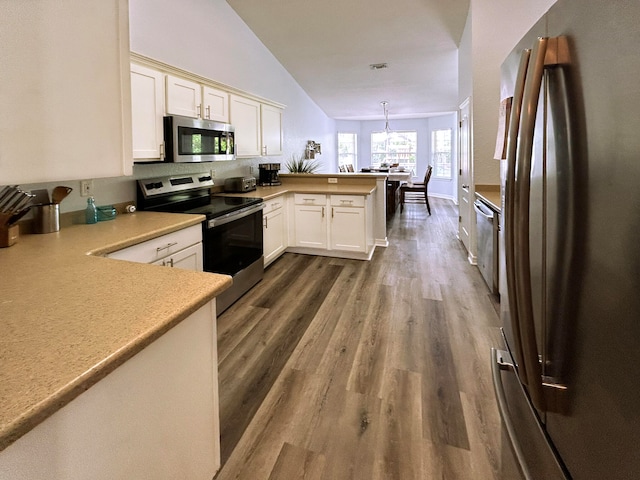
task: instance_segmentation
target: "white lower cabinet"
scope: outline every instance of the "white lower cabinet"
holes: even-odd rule
[[[171,480],[179,478],[210,480],[220,468],[219,418],[218,413],[217,340],[214,302],[209,302],[25,435],[0,452],[0,478],[4,480],[87,480],[140,479]]]
[[[293,231],[292,246],[288,250],[301,253],[307,253],[348,258],[369,259],[373,251],[373,224],[371,212],[372,208],[370,196],[358,195],[344,195],[300,194],[296,193],[293,197]]]
[[[107,257],[115,259],[173,267],[199,271],[203,271],[202,230],[201,224],[197,224],[123,249],[107,254]]]
[[[330,248],[333,250],[340,250],[358,252],[367,252],[366,219],[363,197],[331,195],[331,217],[330,240]]]
[[[296,193],[294,196],[294,215],[295,245],[299,247],[306,247],[323,249],[327,249],[328,245],[327,230],[328,225],[326,215],[327,208],[326,203],[326,195],[320,194],[300,194]]]
[[[265,267],[271,263],[283,253],[287,246],[286,223],[287,211],[285,207],[287,196],[283,195],[265,202],[265,208],[263,211],[263,234],[264,256],[264,265]]]

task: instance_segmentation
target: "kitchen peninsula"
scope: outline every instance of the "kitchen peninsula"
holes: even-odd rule
[[[280,174],[281,185],[259,187],[254,191],[241,194],[223,194],[260,197],[265,200],[264,222],[265,248],[265,264],[269,263],[286,251],[296,253],[312,254],[365,260],[370,259],[376,246],[387,246],[385,203],[385,193],[386,175],[373,173],[336,173],[332,174]],[[276,214],[276,208],[279,212],[276,239],[270,231],[270,216]]]
[[[229,276],[167,268],[105,258],[110,253],[151,239],[199,225],[204,216],[139,212],[92,225],[65,225],[59,232],[42,235],[22,235],[16,245],[0,250],[0,284],[2,312],[0,319],[0,479],[41,478],[123,478],[124,473],[162,469],[164,477],[175,467],[189,478],[210,478],[219,467],[217,421],[217,365],[214,298],[232,284]],[[187,473],[183,464],[185,458],[194,462]],[[197,418],[203,410],[208,416]]]

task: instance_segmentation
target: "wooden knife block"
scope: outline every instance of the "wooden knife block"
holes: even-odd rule
[[[19,224],[15,224],[10,226],[4,225],[0,226],[0,248],[9,247],[17,243],[19,236]]]

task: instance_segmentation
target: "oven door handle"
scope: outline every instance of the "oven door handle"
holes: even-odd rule
[[[245,217],[264,209],[264,203],[259,203],[261,204],[254,205],[240,209],[229,213],[219,217],[214,218],[208,221],[207,228],[211,229],[217,226],[223,225]]]

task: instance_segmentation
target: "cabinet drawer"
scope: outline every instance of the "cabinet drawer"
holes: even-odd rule
[[[362,195],[331,195],[331,206],[354,207],[365,207],[365,197]]]
[[[263,210],[263,215],[268,213],[279,209],[283,207],[285,203],[285,197],[286,196],[282,195],[267,201],[265,201],[265,206]]]
[[[131,261],[142,263],[151,263],[173,254],[191,245],[197,244],[202,241],[202,226],[199,224],[168,234],[107,254],[108,258]]]
[[[326,196],[323,194],[305,194],[295,193],[294,196],[294,203],[298,205],[326,205]]]

